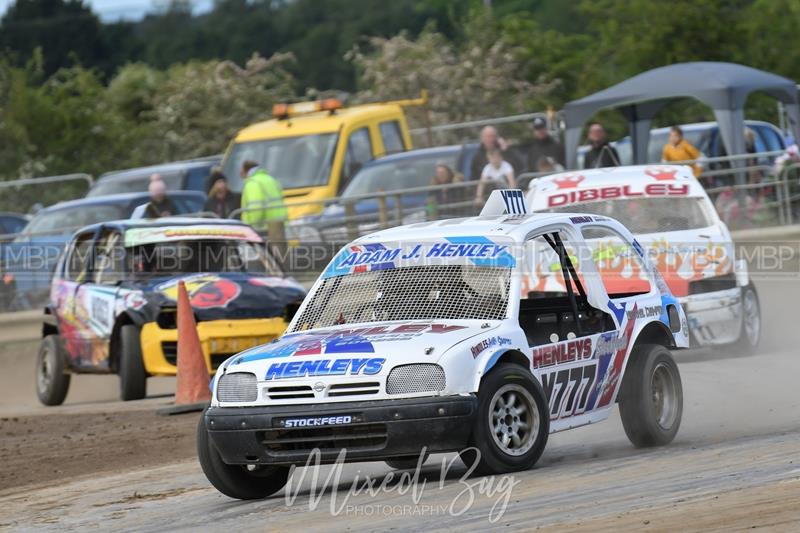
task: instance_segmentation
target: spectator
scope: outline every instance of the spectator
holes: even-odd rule
[[[499,188],[512,188],[516,187],[515,177],[513,168],[508,162],[504,160],[502,152],[498,149],[494,149],[488,153],[489,163],[482,169],[475,199],[476,203],[483,203],[488,195],[486,191],[487,186],[490,191]]]
[[[537,173],[549,173],[560,172],[564,170],[563,165],[558,162],[551,157],[547,156],[542,156],[537,160],[535,168]]]
[[[668,141],[663,148],[662,153],[662,162],[666,163],[673,162],[695,161],[692,166],[695,177],[699,177],[704,168],[696,161],[701,157],[700,151],[684,138],[682,129],[678,126],[673,126],[670,132]]]
[[[229,218],[231,212],[239,207],[239,201],[232,192],[228,188],[226,176],[220,171],[215,171],[210,175],[208,197],[203,210],[207,212],[212,212],[221,218]]]
[[[148,191],[150,195],[150,200],[146,205],[144,209],[144,218],[157,218],[173,216],[177,213],[174,205],[167,195],[167,189],[165,184],[159,174],[154,174],[150,176],[150,181],[148,187]]]
[[[620,166],[620,160],[619,155],[615,148],[609,144],[604,127],[599,123],[592,123],[589,128],[588,133],[588,139],[591,145],[591,149],[586,154],[583,167],[587,169]]]
[[[451,214],[455,212],[451,204],[455,204],[464,201],[465,188],[461,187],[453,187],[451,188],[443,188],[432,191],[428,196],[427,205],[427,210],[429,219],[435,219],[444,210]],[[465,177],[460,173],[456,173],[446,164],[442,163],[438,163],[435,170],[435,174],[431,182],[431,186],[443,186],[458,183],[463,183]]]
[[[267,229],[269,238],[274,248],[277,244],[277,251],[283,251],[285,240],[284,222],[287,218],[287,210],[284,202],[282,186],[279,181],[270,175],[255,162],[247,159],[241,166],[241,176],[244,182],[241,201],[242,213],[241,220],[261,230]]]
[[[488,163],[488,153],[492,150],[500,150],[505,158],[513,167],[515,162],[513,156],[507,152],[509,146],[506,140],[499,136],[496,129],[492,126],[485,126],[480,133],[480,146],[470,165],[470,179],[475,179],[481,176],[482,171]]]
[[[543,158],[549,158],[562,166],[565,164],[564,149],[560,143],[549,134],[547,127],[547,123],[542,117],[536,117],[533,122],[533,138],[527,147],[527,164],[525,168],[529,170],[537,169],[539,161]]]

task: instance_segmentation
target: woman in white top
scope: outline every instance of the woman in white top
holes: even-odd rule
[[[516,182],[513,168],[508,162],[504,160],[500,150],[495,149],[488,152],[488,163],[483,169],[477,189],[475,203],[483,203],[485,199],[484,194],[484,189],[489,185],[489,191],[498,188],[516,188]]]

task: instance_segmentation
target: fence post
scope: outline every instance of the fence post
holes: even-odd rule
[[[395,194],[395,208],[397,220],[397,225],[402,225],[403,212],[402,203],[402,194]]]
[[[357,223],[353,220],[355,217],[355,209],[353,201],[347,201],[345,204],[345,222],[347,229],[348,240],[352,241],[358,238],[358,232]]]
[[[377,199],[378,203],[378,207],[379,223],[382,229],[388,229],[388,215],[385,195],[380,195]]]

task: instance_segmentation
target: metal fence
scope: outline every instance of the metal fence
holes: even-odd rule
[[[285,202],[293,219],[285,223],[281,231],[286,237],[275,238],[278,233],[271,235],[266,224],[258,229],[271,241],[280,240],[279,260],[298,278],[312,279],[321,270],[340,246],[368,233],[404,224],[478,215],[490,190],[479,190],[479,181],[472,180],[447,184],[383,191],[368,194],[309,201],[288,198]],[[774,168],[773,163],[778,151],[698,161],[705,167],[699,177],[721,217],[731,229],[764,228],[792,224],[800,218],[800,161],[788,163],[780,168]],[[526,190],[531,182],[547,173],[524,173],[517,177],[518,187]],[[260,212],[275,205],[267,204],[234,211],[236,217],[248,212]],[[7,240],[16,236],[2,236],[0,241]],[[301,211],[306,214],[300,217],[292,216]],[[0,275],[4,267],[0,263]]]
[[[64,175],[18,179],[7,181],[0,181],[0,211],[9,211],[21,213],[27,212],[37,204],[48,205],[68,199],[80,198],[84,196],[93,183],[93,176],[83,173],[76,173]]]

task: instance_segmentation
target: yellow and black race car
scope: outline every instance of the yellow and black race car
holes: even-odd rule
[[[119,373],[122,401],[145,397],[147,376],[175,375],[176,370],[177,342],[176,300],[179,281],[185,281],[208,368],[212,371],[229,356],[277,337],[285,330],[288,318],[305,296],[305,290],[294,280],[285,276],[259,236],[251,227],[237,221],[187,218],[167,218],[155,220],[125,220],[94,225],[81,229],[74,235],[55,269],[37,362],[36,387],[39,400],[46,405],[61,405],[68,391],[71,373]]]

